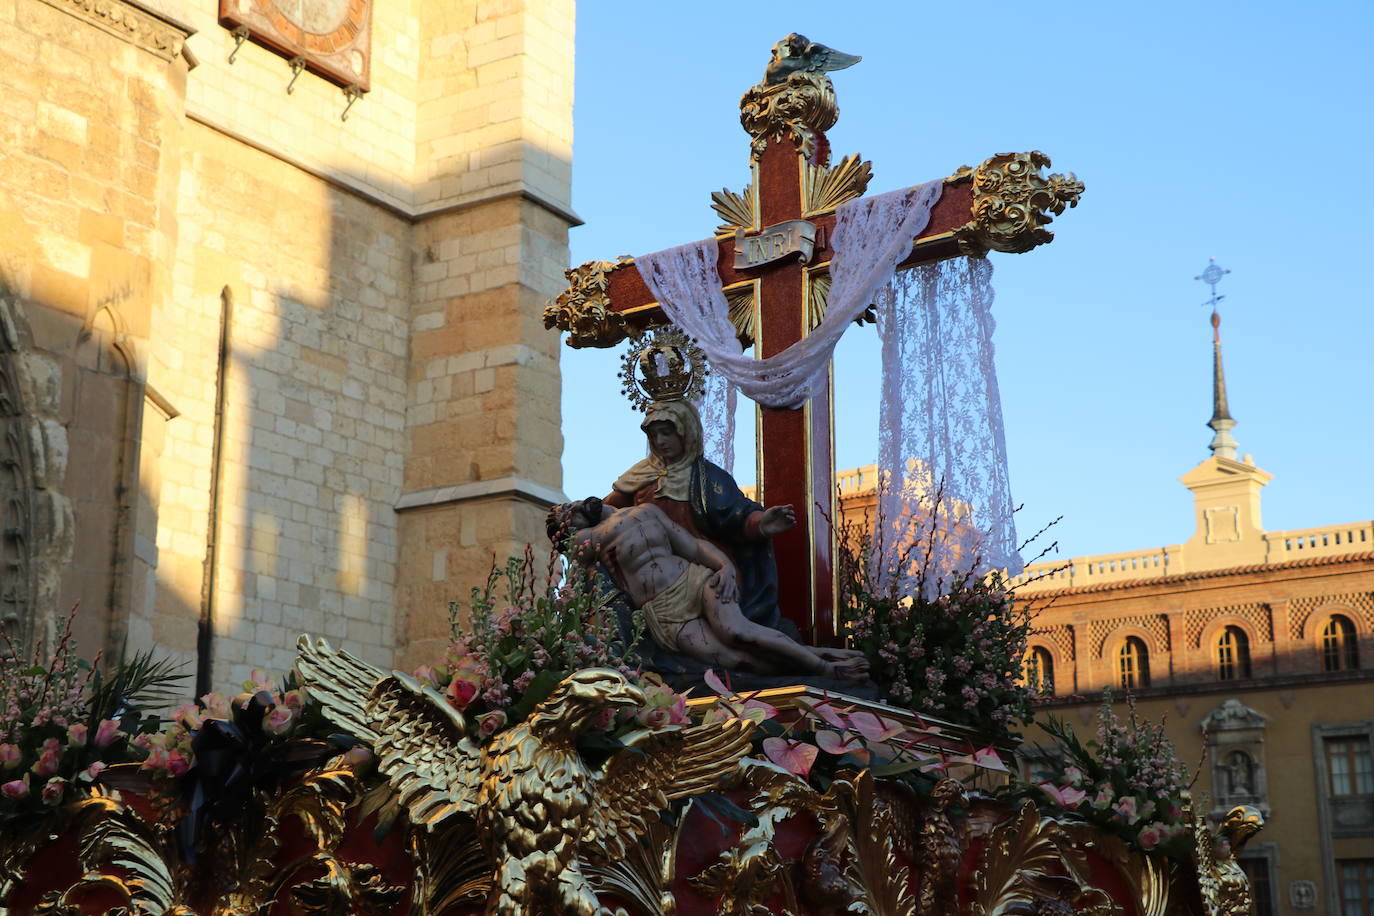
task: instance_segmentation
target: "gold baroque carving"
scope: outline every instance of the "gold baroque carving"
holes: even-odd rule
[[[1026,153],[1006,153],[993,156],[976,168],[962,166],[946,183],[973,182],[973,219],[953,232],[962,252],[969,255],[982,255],[991,250],[1015,253],[1023,253],[1052,240],[1054,236],[1045,226],[1068,207],[1075,207],[1085,186],[1073,173],[1042,175],[1041,169],[1051,164],[1049,157],[1038,151]]]
[[[549,329],[557,329],[569,333],[568,343],[572,348],[591,347],[610,347],[631,336],[632,332],[624,316],[609,308],[608,273],[618,266],[632,262],[632,258],[621,255],[616,262],[602,261],[591,261],[564,271],[570,285],[553,301],[546,305],[543,315],[544,326]]]
[[[747,348],[753,344],[755,337],[755,314],[756,284],[752,281],[742,285],[725,289],[724,293],[729,309],[729,317],[736,330],[742,345]]]
[[[1072,843],[1083,849],[1091,849],[1114,866],[1130,890],[1141,916],[1169,916],[1171,901],[1171,883],[1177,869],[1167,857],[1161,854],[1147,854],[1132,849],[1120,838],[1087,824],[1066,822],[1061,827]]]
[[[802,205],[804,217],[811,217],[831,211],[841,204],[863,196],[871,179],[871,161],[860,160],[859,155],[849,155],[833,167],[805,164],[802,186]]]
[[[525,721],[502,732],[482,747],[468,737],[464,717],[437,690],[401,672],[385,673],[349,654],[302,636],[296,669],[328,719],[374,749],[380,773],[387,778],[413,824],[431,831],[450,825],[457,815],[473,818],[492,879],[487,908],[499,914],[555,914],[598,911],[594,890],[582,862],[625,858],[668,802],[711,790],[750,750],[754,723],[743,719],[634,733],[621,740],[633,750],[614,754],[600,767],[589,766],[577,752],[577,738],[605,708],[644,705],[644,693],[618,672],[600,667],[580,670],[565,678]]]
[[[744,780],[756,791],[748,804],[759,823],[743,832],[739,842],[688,882],[699,891],[719,898],[718,912],[740,916],[760,916],[771,911],[763,903],[776,892],[782,895],[785,914],[798,912],[798,901],[826,904],[831,911],[865,913],[874,916],[917,916],[917,899],[910,886],[910,868],[901,864],[896,854],[906,836],[895,809],[877,794],[877,782],[870,771],[840,773],[824,795],[796,777],[767,762],[747,758],[741,765]],[[816,819],[820,832],[797,863],[784,859],[772,843],[781,822],[799,814]]]
[[[725,233],[732,234],[738,229],[749,231],[756,228],[755,209],[757,201],[754,185],[750,183],[740,195],[726,188],[712,193],[712,208],[723,221],[717,228],[717,233]]]
[[[120,0],[43,0],[48,4],[169,61],[177,57],[181,52],[188,33]]]
[[[84,893],[95,888],[111,890],[123,897],[132,912],[176,916],[190,916],[189,890],[180,878],[172,827],[150,823],[124,804],[117,792],[106,793],[97,788],[69,808],[80,824],[79,861],[85,875],[64,891],[48,892],[34,911],[42,916],[74,916],[82,912],[80,900]]]
[[[615,894],[633,901],[646,916],[676,916],[676,902],[672,888],[674,882],[678,842],[681,835],[680,825],[685,819],[693,803],[689,801],[678,821],[678,828],[670,828],[660,820],[652,821],[646,834],[621,857],[583,863],[583,870],[594,888],[600,893]]]
[[[785,81],[774,85],[758,84],[748,90],[741,99],[741,124],[751,137],[751,161],[758,161],[770,139],[793,139],[804,159],[810,160],[817,150],[818,136],[836,123],[839,112],[833,85],[828,75],[819,71],[797,71],[790,74]]]
[[[808,332],[815,329],[824,319],[827,310],[829,293],[831,286],[831,278],[828,269],[808,272],[807,278],[806,319]],[[861,324],[863,316],[855,322]]]
[[[1027,800],[1012,819],[992,828],[987,838],[981,860],[972,877],[973,895],[971,913],[975,916],[1012,916],[1016,914],[1031,914],[1055,903],[1069,906],[1069,911],[1084,916],[1120,916],[1121,910],[1106,893],[1089,883],[1090,869],[1085,853],[1054,819],[1041,817],[1033,803]],[[1067,878],[1055,873],[1061,867],[1069,873]]]
[[[216,834],[217,843],[206,855],[217,863],[212,912],[218,916],[248,916],[262,912],[285,888],[297,912],[309,916],[385,912],[401,901],[407,889],[385,883],[377,866],[347,862],[334,854],[347,827],[347,813],[361,798],[361,782],[352,769],[334,762],[306,775],[300,782],[272,800],[257,792],[252,811]],[[46,894],[35,911],[46,916],[73,916],[82,912],[82,898],[93,889],[112,890],[123,898],[129,912],[165,916],[190,916],[197,911],[191,905],[200,893],[179,854],[173,826],[148,821],[123,802],[118,792],[98,789],[67,807],[79,829],[79,861],[85,875],[68,888]],[[286,821],[298,818],[315,851],[280,865],[281,831]]]

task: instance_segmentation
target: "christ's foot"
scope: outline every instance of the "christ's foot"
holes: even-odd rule
[[[822,671],[827,676],[839,680],[863,681],[868,679],[869,669],[869,664],[866,659],[860,657],[833,661],[827,660]]]
[[[818,647],[813,650],[822,658],[828,661],[840,662],[856,658],[865,658],[864,653],[858,650],[832,647]]]

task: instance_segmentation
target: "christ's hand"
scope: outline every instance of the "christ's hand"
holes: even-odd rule
[[[795,511],[791,505],[769,507],[765,510],[759,526],[760,533],[767,537],[772,537],[789,530],[796,526]]]
[[[708,581],[708,585],[715,593],[718,600],[726,604],[738,602],[738,586],[733,568],[727,564],[716,572]]]

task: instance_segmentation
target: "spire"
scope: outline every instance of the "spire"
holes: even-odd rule
[[[1202,274],[1195,278],[1208,284],[1211,289],[1211,297],[1205,304],[1210,305],[1212,309],[1210,321],[1213,329],[1213,414],[1207,425],[1215,432],[1209,448],[1216,457],[1236,460],[1236,443],[1230,431],[1236,424],[1229,412],[1226,393],[1220,336],[1219,332],[1220,320],[1217,305],[1224,297],[1216,294],[1217,283],[1230,271],[1219,267],[1212,258]]]

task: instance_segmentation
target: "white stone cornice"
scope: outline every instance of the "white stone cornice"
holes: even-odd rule
[[[86,23],[124,40],[169,62],[182,53],[185,40],[193,31],[183,24],[170,22],[146,10],[139,5],[121,0],[40,0],[51,6],[68,13]]]
[[[508,497],[520,498],[547,508],[567,501],[565,495],[560,491],[517,476],[508,476],[494,479],[417,490],[402,495],[395,506],[397,512],[420,508],[486,499]]]

